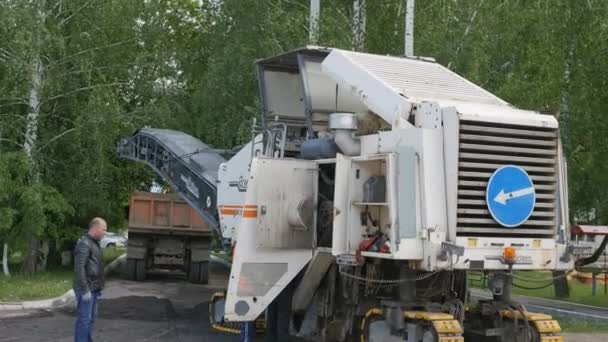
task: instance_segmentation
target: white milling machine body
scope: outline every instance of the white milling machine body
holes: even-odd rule
[[[291,332],[316,339],[343,340],[351,336],[368,341],[462,341],[467,270],[490,271],[496,275],[490,283],[495,299],[482,305],[492,308],[467,317],[463,327],[475,327],[479,340],[497,338],[507,341],[561,341],[558,325],[548,316],[536,316],[512,305],[510,297],[511,270],[569,270],[573,268],[573,249],[569,247],[566,171],[556,117],[518,109],[430,59],[393,57],[316,47],[309,47],[257,62],[264,123],[278,134],[257,135],[259,149],[252,153],[251,144],[220,168],[218,191],[220,225],[227,234],[237,233],[233,262],[225,304],[226,321],[254,321],[268,310],[268,320],[283,316],[291,317]],[[525,190],[508,180],[498,196],[488,195],[490,178],[506,165],[523,171],[533,185]],[[530,213],[516,224],[500,223],[491,206],[514,206],[527,197],[533,197]],[[532,321],[555,327],[547,330],[537,329]],[[280,328],[270,334],[280,335]]]

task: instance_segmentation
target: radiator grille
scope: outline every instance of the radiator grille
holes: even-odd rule
[[[525,126],[504,125],[471,121],[461,121],[460,126],[457,219],[457,234],[461,236],[547,236],[553,236],[556,228],[557,206],[557,157],[558,135],[556,129]],[[531,176],[536,192],[536,202],[533,213],[525,223],[515,228],[506,228],[497,223],[488,211],[485,197],[488,180],[494,171],[500,167],[510,164],[522,167]]]

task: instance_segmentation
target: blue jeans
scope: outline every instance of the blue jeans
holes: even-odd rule
[[[254,322],[244,322],[241,329],[240,336],[240,342],[253,342],[256,330]]]
[[[99,291],[95,291],[91,293],[91,299],[86,300],[81,297],[85,294],[80,292],[75,292],[77,303],[75,330],[74,341],[77,342],[92,342],[92,333],[97,311],[97,301],[102,292]]]

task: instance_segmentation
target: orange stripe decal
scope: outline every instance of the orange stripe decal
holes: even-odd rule
[[[257,218],[257,210],[253,211],[254,210],[247,210],[243,212],[243,218]]]
[[[257,209],[257,205],[221,205],[218,207],[223,208],[242,208]]]
[[[221,205],[219,207],[221,215],[240,216],[244,218],[257,218],[257,205]]]

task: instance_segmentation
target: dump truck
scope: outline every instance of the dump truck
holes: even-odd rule
[[[144,280],[148,271],[155,269],[176,270],[184,272],[192,283],[208,284],[209,272],[209,251],[213,236],[212,229],[188,203],[181,199],[179,195],[174,193],[164,193],[134,192],[130,199],[128,229],[129,238],[127,248],[127,273],[130,279],[138,281]]]
[[[201,212],[235,252],[227,292],[211,305],[215,324],[255,321],[265,317],[267,340],[284,341],[292,334],[308,340],[339,341],[390,341],[459,342],[465,339],[479,341],[562,341],[560,324],[549,315],[531,312],[510,298],[517,271],[570,271],[581,251],[571,243],[568,213],[567,169],[560,137],[559,124],[555,116],[517,108],[429,58],[395,57],[312,46],[256,61],[262,108],[261,119],[253,123],[251,141],[226,160],[215,150],[185,133],[145,127],[119,142],[119,156],[148,163],[178,189],[179,193]],[[491,274],[488,288],[493,298],[470,303],[467,275],[471,270]]]

